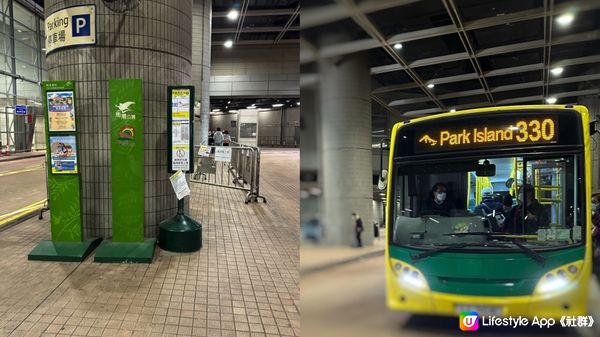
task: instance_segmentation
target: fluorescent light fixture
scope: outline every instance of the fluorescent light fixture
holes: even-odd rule
[[[427,88],[431,89],[435,87],[435,84],[431,83],[427,85]]]
[[[231,102],[232,101],[228,101],[227,104],[230,104]]]
[[[566,13],[556,18],[556,22],[561,25],[563,26],[567,26],[571,24],[574,19],[574,14],[572,13]]]
[[[17,29],[17,30],[20,34],[22,31],[21,29]]]
[[[450,112],[456,112],[456,109],[451,109]]]
[[[393,48],[397,50],[398,50],[402,49],[403,45],[401,43],[398,43],[394,44]]]
[[[550,97],[546,99],[546,102],[549,104],[555,104],[557,102],[557,98],[555,97]]]
[[[227,48],[231,48],[233,45],[233,41],[231,40],[227,40],[226,42],[225,40],[224,46]]]
[[[213,109],[212,112],[220,112],[220,109]]]
[[[299,106],[300,106],[300,102],[296,102],[296,105]]]
[[[247,106],[246,109],[256,109],[256,106],[252,105],[253,106]]]
[[[237,110],[229,110],[229,113],[236,113],[239,111]]]
[[[272,109],[269,108],[258,108],[258,111],[268,111]]]
[[[239,16],[239,12],[235,9],[233,9],[228,12],[227,17],[230,20],[236,20]]]
[[[279,103],[275,103],[277,104],[273,104],[272,107],[277,108],[277,107],[281,107],[285,104]]]
[[[556,76],[561,75],[564,69],[563,67],[556,67],[551,69],[551,73]]]

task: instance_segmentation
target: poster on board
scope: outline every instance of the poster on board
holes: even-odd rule
[[[49,135],[50,142],[51,160],[51,172],[54,174],[78,174],[77,158],[76,135]]]
[[[57,91],[55,92],[47,92],[46,95],[48,114],[48,123],[50,132],[76,131],[75,122],[74,98],[73,91]]]
[[[171,109],[168,117],[169,139],[168,137],[169,155],[169,171],[173,172],[179,170],[190,173],[193,172],[193,110],[194,94],[193,87],[186,86],[168,88],[170,104]]]

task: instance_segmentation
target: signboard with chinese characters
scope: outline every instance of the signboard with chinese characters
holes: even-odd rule
[[[83,5],[70,7],[57,11],[49,15],[45,21],[45,37],[46,55],[54,50],[65,47],[81,45],[91,45],[96,44],[96,32],[95,27],[96,5]]]
[[[168,129],[169,135],[168,139],[169,159],[169,172],[181,171],[189,173],[192,173],[194,169],[193,162],[194,153],[193,148],[193,116],[194,86],[168,87],[169,106],[168,117]]]
[[[46,92],[46,100],[48,112],[49,130],[51,132],[76,131],[75,120],[74,96],[73,91],[52,91],[50,92]]]
[[[108,83],[110,135],[111,147],[112,213],[112,222],[113,242],[144,242],[144,216],[145,212],[144,195],[145,191],[144,146],[144,106],[143,83],[141,79],[111,79]]]

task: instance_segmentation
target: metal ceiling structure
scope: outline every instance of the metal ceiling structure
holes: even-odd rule
[[[212,45],[221,45],[229,39],[237,45],[270,44],[299,44],[299,20],[300,4],[298,0],[213,0]],[[233,21],[226,16],[233,9],[237,10],[239,14]]]
[[[367,52],[371,65],[373,100],[386,109],[404,118],[461,109],[494,105],[546,103],[547,98],[556,98],[558,103],[576,103],[580,96],[600,95],[600,0],[385,0],[309,0],[303,2],[301,48],[300,57],[303,69],[308,69],[320,59],[341,57],[355,52]],[[557,19],[566,13],[574,15],[574,20],[566,25],[557,23]],[[336,41],[322,39],[325,33],[337,34]],[[563,67],[562,74],[555,74],[550,70]]]

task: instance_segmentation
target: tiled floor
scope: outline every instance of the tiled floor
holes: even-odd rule
[[[48,215],[43,221],[33,219],[0,233],[0,336],[299,336],[299,262],[298,239],[299,230],[298,179],[299,150],[263,151],[261,193],[267,197],[268,203],[244,205],[244,192],[201,184],[192,184],[191,214],[203,224],[203,247],[199,252],[188,254],[173,254],[158,249],[154,264],[100,264],[91,262],[90,258],[82,263],[31,262],[25,257],[35,244],[49,237]]]

